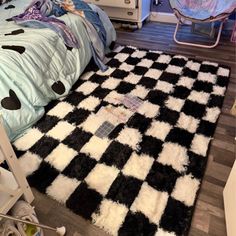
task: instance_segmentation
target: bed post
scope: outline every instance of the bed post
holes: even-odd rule
[[[19,198],[23,197],[29,204],[34,200],[33,194],[28,184],[25,176],[19,165],[18,160],[13,149],[3,126],[0,121],[0,158],[1,156],[0,162],[1,164],[2,158],[6,161],[9,167],[10,171],[0,167],[0,191],[8,195],[7,199],[5,198],[4,202],[0,203],[0,212],[7,213],[16,202]]]

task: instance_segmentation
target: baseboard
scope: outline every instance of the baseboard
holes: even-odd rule
[[[172,13],[155,12],[151,12],[150,19],[152,21],[158,22],[173,23],[177,23],[177,19],[175,15]]]

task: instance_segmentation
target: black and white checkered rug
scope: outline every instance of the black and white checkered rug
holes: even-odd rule
[[[194,205],[206,164],[208,147],[213,135],[220,112],[229,78],[230,70],[223,66],[206,61],[201,62],[177,55],[170,55],[156,51],[141,50],[131,47],[119,47],[107,57],[109,70],[104,73],[100,71],[87,71],[78,82],[71,94],[62,100],[54,102],[48,107],[46,115],[24,136],[13,144],[18,151],[20,164],[28,177],[30,185],[68,207],[74,212],[91,221],[96,225],[113,235],[138,236],[164,236],[183,235],[187,234],[191,221]]]

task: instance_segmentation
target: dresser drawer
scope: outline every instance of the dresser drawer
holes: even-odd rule
[[[85,0],[85,2],[87,2],[95,4],[99,6],[115,7],[120,8],[124,8],[135,9],[137,6],[137,0]]]
[[[121,8],[105,7],[101,7],[107,14],[110,18],[121,20],[123,19],[126,20],[137,21],[138,19],[138,9],[129,9]]]

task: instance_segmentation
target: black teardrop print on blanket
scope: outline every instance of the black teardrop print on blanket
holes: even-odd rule
[[[65,45],[67,49],[67,50],[72,51],[73,47],[69,47],[68,45]]]
[[[14,20],[11,18],[6,19],[7,22],[10,22]]]
[[[51,87],[55,93],[60,94],[58,95],[62,95],[65,91],[65,87],[64,84],[60,81],[57,81],[56,83],[55,81]]]
[[[15,6],[13,5],[7,5],[9,6],[5,7],[6,10],[15,8]]]
[[[9,92],[9,97],[4,97],[6,98],[2,99],[1,103],[2,107],[8,110],[18,110],[21,108],[21,104],[20,101],[14,91],[10,89]]]
[[[11,45],[7,46],[2,46],[3,49],[12,50],[17,52],[21,54],[23,54],[25,51],[25,47],[19,46],[15,46],[13,45],[9,46]]]
[[[23,29],[18,29],[20,30],[15,30],[10,33],[6,34],[5,35],[5,36],[16,35],[21,34],[25,32]]]

